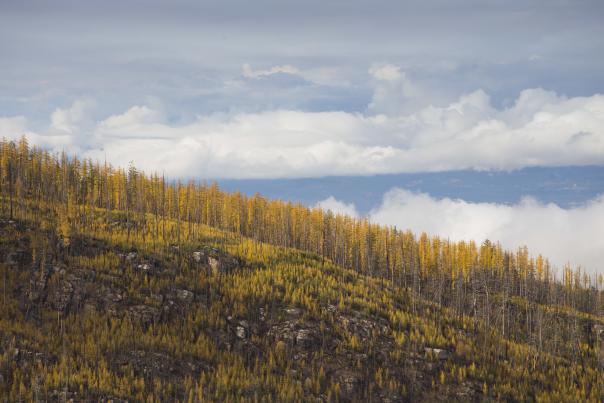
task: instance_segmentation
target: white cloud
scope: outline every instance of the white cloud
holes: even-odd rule
[[[99,126],[100,128],[109,130],[134,129],[147,125],[151,125],[155,123],[160,123],[162,119],[162,114],[158,111],[145,106],[134,106],[122,114],[113,115],[101,122]]]
[[[335,214],[347,215],[351,217],[358,217],[359,215],[354,204],[352,203],[347,204],[334,198],[333,196],[328,197],[328,198],[318,202],[314,207],[320,208],[326,211],[330,210]]]
[[[25,133],[27,121],[25,117],[21,116],[16,116],[14,117],[0,117],[0,138],[4,137],[8,138],[13,139],[20,136]]]
[[[374,78],[378,80],[389,81],[393,81],[401,79],[405,75],[400,71],[400,67],[394,65],[388,64],[383,65],[376,65],[372,66],[369,70],[370,75],[374,77]]]
[[[380,64],[372,66],[369,70],[369,75],[375,79],[375,86],[371,101],[368,106],[368,111],[373,114],[384,114],[393,117],[414,113],[428,106],[432,105],[434,100],[441,97],[441,93],[437,96],[411,80],[403,70],[398,66],[390,64]]]
[[[0,117],[0,138],[5,138],[11,140],[19,140],[24,134],[30,144],[39,146],[54,150],[58,150],[71,143],[71,136],[64,134],[39,134],[28,129],[28,122],[26,118],[22,116],[17,116],[13,117]]]
[[[246,63],[242,68],[242,73],[244,77],[258,79],[256,78],[266,77],[275,74],[282,73],[294,75],[301,75],[301,71],[297,68],[291,65],[284,65],[274,66],[268,69],[264,70],[253,70],[250,65]]]
[[[520,246],[527,245],[533,254],[541,253],[559,268],[568,262],[574,265],[581,265],[589,271],[604,272],[604,238],[601,233],[604,226],[604,194],[579,207],[564,209],[554,204],[542,204],[530,198],[523,199],[520,203],[512,205],[489,203],[473,203],[450,198],[437,199],[423,193],[415,193],[395,188],[385,194],[381,205],[371,211],[369,215],[372,221],[386,225],[395,225],[401,229],[410,229],[415,232],[425,232],[454,240],[474,240],[478,242],[488,239],[501,242],[504,247],[514,249]]]
[[[81,124],[89,120],[90,118],[90,112],[94,105],[94,101],[87,99],[83,99],[81,100],[77,100],[68,108],[58,108],[51,114],[51,129],[60,133],[71,134],[76,134],[81,128]]]
[[[172,126],[159,119],[160,114],[147,107],[134,107],[123,115],[111,117],[97,125],[95,135],[103,145],[103,151],[119,165],[133,160],[143,168],[152,170],[160,168],[173,175],[244,178],[279,177],[314,177],[328,175],[348,175],[469,169],[514,169],[531,166],[604,164],[604,95],[568,99],[540,89],[522,91],[513,107],[502,110],[493,108],[486,93],[480,90],[463,96],[445,107],[427,107],[415,113],[394,116],[357,114],[344,112],[307,112],[279,110],[235,115],[219,114],[202,117],[188,125]],[[148,153],[155,148],[158,153]]]
[[[442,107],[428,106],[416,112],[386,115],[339,112],[308,112],[285,110],[274,110],[256,113],[214,114],[200,117],[188,124],[173,125],[163,118],[163,112],[157,108],[144,105],[133,106],[125,112],[97,122],[87,115],[88,106],[77,102],[69,108],[56,110],[52,115],[50,129],[37,135],[28,131],[35,141],[95,158],[107,158],[115,164],[124,165],[133,160],[140,168],[151,171],[162,170],[172,176],[219,178],[257,178],[318,177],[328,175],[362,175],[466,169],[515,169],[529,166],[604,165],[604,96],[599,94],[588,97],[567,98],[541,89],[530,89],[521,92],[515,103],[507,109],[496,109],[491,105],[488,94],[481,90],[463,95],[454,102]],[[24,118],[3,118],[2,131],[21,132],[26,130]]]
[[[273,66],[267,69],[261,69],[255,70],[247,63],[242,66],[242,76],[249,79],[255,79],[266,78],[276,74],[286,74],[296,76],[315,84],[329,86],[346,86],[350,85],[350,81],[343,77],[341,69],[337,68],[323,67],[319,67],[307,69],[301,69],[290,64]]]

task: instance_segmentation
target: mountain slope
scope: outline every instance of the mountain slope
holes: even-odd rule
[[[115,187],[103,185],[104,172],[97,166],[4,144],[0,156],[0,275],[3,279],[0,318],[0,396],[9,401],[119,400],[140,401],[302,401],[452,401],[510,400],[515,401],[601,401],[604,397],[602,292],[576,271],[567,270],[562,283],[550,278],[543,262],[529,260],[524,250],[512,255],[486,243],[478,249],[455,249],[467,254],[447,261],[448,246],[422,236],[419,240],[371,226],[363,252],[355,249],[362,243],[339,226],[348,221],[294,208],[289,217],[277,202],[254,201],[238,227],[224,206],[236,197],[209,187],[199,204],[189,203],[186,188],[161,186],[149,189],[146,179],[131,168],[129,175],[111,175]],[[396,260],[391,240],[403,239],[405,259]],[[279,226],[289,226],[291,239],[278,230]],[[205,220],[195,219],[203,211]]]
[[[481,400],[487,397],[517,400],[562,396],[597,401],[604,389],[600,372],[587,361],[578,366],[560,357],[543,354],[526,345],[509,342],[470,318],[457,319],[448,310],[422,300],[386,280],[374,279],[339,267],[312,254],[260,244],[245,239],[237,240],[210,228],[195,228],[196,240],[150,249],[140,238],[125,242],[126,231],[115,224],[111,233],[82,234],[63,241],[46,223],[3,220],[1,224],[3,273],[6,283],[2,308],[2,392],[11,399],[79,399],[112,399],[209,400],[242,399],[297,400],[315,398],[327,400]]]

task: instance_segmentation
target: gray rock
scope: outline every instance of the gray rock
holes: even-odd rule
[[[151,265],[147,263],[137,264],[137,269],[142,271],[145,272],[149,272],[151,269]]]
[[[189,303],[193,302],[194,296],[193,292],[190,291],[185,289],[177,289],[176,292],[176,298],[182,302],[185,303]]]
[[[195,251],[192,253],[192,257],[194,261],[198,263],[202,262],[202,259],[203,261],[205,257],[205,253],[202,251]]]
[[[215,274],[222,273],[226,273],[231,271],[235,268],[239,266],[239,262],[236,258],[227,256],[219,256],[221,257],[213,256],[208,256],[207,262],[210,267],[214,275]]]
[[[449,358],[450,356],[450,352],[446,350],[442,349],[425,347],[427,348],[424,349],[426,354],[436,358],[440,360],[445,360]]]
[[[123,300],[123,296],[121,295],[122,294],[109,292],[109,293],[106,294],[104,299],[109,302],[117,303],[122,301]]]
[[[316,344],[318,339],[315,333],[310,329],[299,329],[295,336],[296,345],[305,348],[309,348]]]
[[[208,257],[208,263],[214,274],[218,274],[220,271],[220,261],[217,259],[213,257]]]
[[[294,307],[287,307],[289,308],[285,308],[284,310],[288,315],[297,316],[301,315],[302,312],[301,309]]]
[[[247,334],[247,332],[245,328],[243,326],[239,325],[238,325],[235,330],[235,332],[238,338],[243,339],[245,339]]]

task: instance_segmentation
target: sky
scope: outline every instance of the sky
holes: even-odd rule
[[[0,0],[0,137],[17,138],[25,133],[32,144],[125,166],[131,162],[148,172],[162,172],[173,178],[229,181],[248,188],[256,181],[273,181],[273,196],[287,199],[294,185],[305,180],[306,203],[358,215],[369,215],[375,222],[463,239],[490,237],[512,248],[523,245],[555,257],[555,264],[581,264],[591,271],[603,271],[604,246],[600,240],[604,189],[598,177],[604,164],[604,6],[601,1],[329,1],[290,2],[286,1],[14,1]],[[543,192],[543,177],[536,175],[519,190],[516,180],[531,169],[542,169],[559,178],[554,193]],[[440,186],[453,172],[462,176],[461,182]],[[414,186],[402,175],[415,175],[426,186]],[[580,231],[580,249],[565,238]],[[334,183],[333,194],[324,194],[326,177]],[[535,218],[531,231],[515,224]],[[485,176],[485,172],[499,174],[496,186]]]

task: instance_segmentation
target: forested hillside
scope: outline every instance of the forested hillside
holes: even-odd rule
[[[526,248],[506,251],[497,242],[457,242],[387,227],[286,202],[223,192],[213,184],[171,182],[156,175],[58,155],[30,148],[25,140],[0,142],[0,269],[3,283],[0,316],[0,394],[5,401],[121,400],[138,401],[304,401],[432,401],[436,400],[595,401],[604,400],[604,296],[602,275],[591,277],[578,268],[563,267],[557,277],[545,256],[532,256]]]

